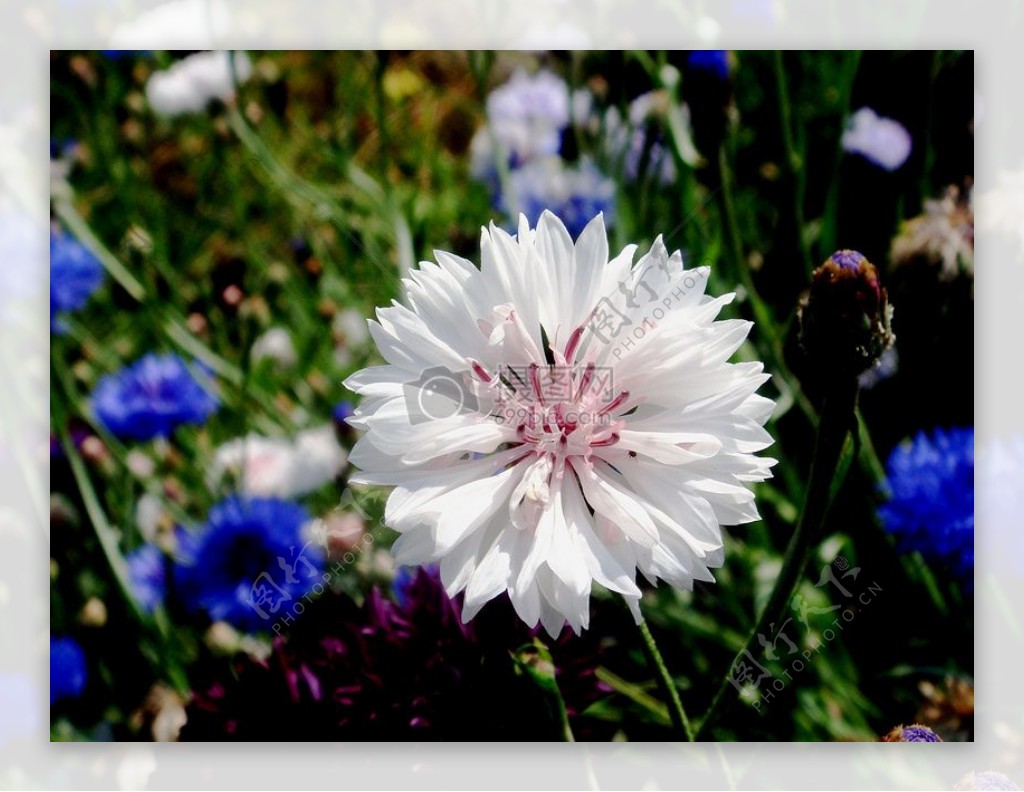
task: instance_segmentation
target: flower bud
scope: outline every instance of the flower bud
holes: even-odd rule
[[[241,637],[237,630],[225,621],[215,621],[209,627],[204,637],[205,644],[217,655],[230,655],[238,651]]]
[[[879,740],[885,742],[942,742],[942,739],[933,731],[927,727],[919,724],[915,724],[910,726],[897,726]]]
[[[890,327],[892,310],[888,303],[887,292],[881,285],[878,271],[861,253],[851,250],[839,250],[814,272],[810,288],[802,300],[799,313],[800,323],[800,343],[813,365],[824,373],[835,376],[856,377],[875,364],[883,353],[894,344],[894,336]]]
[[[104,602],[99,598],[94,596],[87,601],[80,612],[80,620],[83,625],[87,627],[101,627],[105,625],[107,621],[107,609]]]

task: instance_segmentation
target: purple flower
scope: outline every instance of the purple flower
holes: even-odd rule
[[[881,741],[890,742],[942,742],[942,739],[931,729],[918,723],[910,726],[898,726],[893,729],[881,739]]]
[[[207,379],[204,372],[193,372],[181,358],[172,354],[160,355],[148,354],[130,366],[100,379],[92,395],[94,413],[99,421],[115,436],[145,441],[158,437],[167,437],[181,424],[202,424],[216,411],[219,401],[211,390],[212,383],[201,381]]]
[[[856,272],[862,262],[866,261],[865,257],[859,252],[854,250],[844,249],[833,253],[830,260],[843,269]]]
[[[205,669],[208,681],[197,684],[181,739],[302,740],[557,739],[559,732],[536,685],[516,671],[511,655],[530,642],[533,633],[522,625],[506,598],[501,607],[480,615],[470,626],[461,624],[459,603],[448,598],[436,574],[420,569],[400,582],[401,602],[392,602],[373,589],[360,606],[344,594],[328,593],[313,600],[285,634],[275,638],[272,655],[264,662],[245,656],[237,658],[230,669]],[[559,671],[558,679],[570,718],[579,718],[583,710],[607,692],[594,677],[598,639],[571,637],[550,647]],[[590,719],[575,722],[577,737],[591,738],[590,727],[610,737],[604,722]]]

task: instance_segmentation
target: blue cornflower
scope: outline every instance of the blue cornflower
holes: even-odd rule
[[[351,446],[356,441],[356,434],[354,429],[348,424],[348,420],[354,413],[354,408],[351,402],[345,401],[341,401],[332,409],[332,420],[334,427],[336,436],[342,444]]]
[[[615,182],[603,175],[590,161],[583,160],[575,167],[566,166],[559,158],[548,158],[528,164],[510,175],[510,188],[518,203],[518,211],[525,214],[531,225],[535,226],[544,210],[549,210],[560,218],[573,238],[577,238],[589,222],[599,213],[604,213],[606,225],[613,225],[615,210]],[[502,198],[500,209],[509,211]]]
[[[144,611],[150,613],[163,602],[166,588],[166,577],[164,555],[161,549],[151,544],[145,544],[128,554],[125,559],[128,569],[129,577],[133,593]]]
[[[102,377],[92,395],[94,413],[99,421],[115,436],[146,440],[156,437],[168,437],[177,426],[183,424],[202,424],[218,408],[219,400],[211,391],[212,382],[201,382],[206,379],[205,372],[193,373],[182,359],[172,354],[161,355],[147,354],[135,363],[116,373]]]
[[[726,79],[729,74],[729,67],[728,50],[695,50],[688,53],[687,62],[692,69],[709,73],[722,80]]]
[[[890,456],[886,467],[892,496],[878,511],[887,530],[896,536],[901,550],[917,552],[947,564],[969,587],[973,580],[974,556],[974,427],[965,429],[937,430],[930,436],[921,431],[912,441],[899,445]]]
[[[64,331],[59,314],[82,308],[104,280],[104,270],[96,256],[76,240],[61,233],[51,231],[50,240],[50,320],[51,332],[59,333]]]
[[[184,556],[173,570],[177,589],[184,604],[192,610],[206,612],[212,620],[225,620],[242,630],[268,629],[283,615],[292,613],[292,606],[321,581],[325,555],[319,547],[303,540],[303,526],[311,519],[306,510],[296,503],[273,498],[247,498],[232,495],[210,509],[206,526],[187,552],[179,542],[179,551]]]
[[[62,698],[77,698],[82,692],[87,682],[86,660],[84,652],[75,640],[69,637],[55,638],[51,636],[50,641],[50,705]]]
[[[354,408],[351,402],[345,401],[341,401],[332,409],[332,417],[335,423],[342,424],[350,417],[354,414]]]

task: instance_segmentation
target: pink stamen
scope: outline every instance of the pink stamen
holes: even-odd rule
[[[567,363],[571,363],[579,346],[585,327],[581,326],[574,330],[569,339],[565,349],[565,358]]]
[[[574,401],[579,402],[583,394],[589,386],[594,376],[596,368],[595,363],[589,363],[586,368],[580,382],[580,384],[574,398]]]
[[[611,402],[600,410],[598,414],[601,415],[612,412],[629,399],[629,391],[624,390]]]
[[[528,370],[528,377],[537,399],[542,407],[546,405],[543,397],[539,376],[539,368],[537,363],[531,363]]]
[[[469,359],[474,374],[484,383],[489,384],[493,381],[493,377],[487,373],[480,363],[472,359]]]

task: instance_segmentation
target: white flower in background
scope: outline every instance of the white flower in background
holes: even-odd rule
[[[949,187],[941,200],[926,200],[923,214],[902,223],[900,232],[893,241],[891,255],[893,263],[898,266],[908,264],[921,258],[938,267],[940,280],[949,281],[955,278],[962,272],[973,273],[974,259],[974,214],[972,192],[962,199],[957,187]]]
[[[574,245],[561,220],[545,212],[534,231],[522,216],[516,238],[493,225],[482,233],[482,267],[442,251],[405,279],[406,303],[379,309],[370,330],[387,364],[365,369],[344,382],[363,399],[349,423],[364,432],[351,454],[355,483],[395,486],[386,505],[385,522],[401,534],[393,548],[396,564],[438,564],[448,594],[464,593],[462,620],[469,621],[487,601],[507,591],[520,618],[557,636],[567,620],[576,632],[589,625],[589,596],[594,581],[627,597],[639,620],[637,568],[652,582],[659,578],[686,589],[696,580],[713,581],[709,568],[722,565],[722,527],[759,519],[749,483],[768,479],[773,460],[753,456],[773,442],[763,427],[774,405],[755,391],[768,378],[759,362],[727,363],[746,337],[752,324],[738,320],[715,321],[718,313],[735,295],[705,296],[708,268],[684,270],[680,253],[669,254],[660,237],[634,267],[634,245],[610,261],[603,217],[595,217]]]
[[[342,369],[352,364],[354,354],[363,351],[370,340],[366,319],[359,311],[352,309],[347,309],[337,312],[332,321],[332,336],[334,340],[334,363]]]
[[[888,171],[894,171],[905,163],[911,152],[912,142],[909,132],[898,122],[892,119],[878,116],[872,109],[864,107],[852,115],[840,140],[844,150],[861,155],[876,165]]]
[[[135,515],[135,522],[140,534],[147,542],[152,543],[156,542],[159,536],[161,525],[166,516],[166,510],[160,499],[154,495],[147,493],[139,498],[136,504]]]
[[[365,317],[358,311],[354,309],[346,309],[337,313],[332,321],[332,329],[346,345],[353,347],[361,347],[366,345],[370,339]]]
[[[1021,252],[1024,252],[1024,168],[1019,170],[1004,172],[999,175],[999,185],[978,196],[978,228],[984,232],[992,232],[1016,237]]]
[[[490,93],[487,100],[487,124],[476,132],[471,145],[471,170],[476,177],[485,178],[495,170],[494,142],[515,166],[542,156],[557,154],[560,148],[561,134],[570,122],[570,96],[567,84],[551,71],[543,70],[531,75],[519,68],[507,82]]]
[[[572,124],[586,131],[598,132],[600,124],[600,116],[596,110],[594,96],[588,89],[580,88],[573,91],[570,104]]]
[[[170,116],[203,111],[211,100],[217,99],[226,101],[234,96],[234,89],[231,71],[231,53],[226,51],[211,51],[190,55],[176,63],[166,70],[153,73],[146,84],[146,96],[154,111],[159,115]],[[247,81],[252,72],[251,62],[245,53],[234,53],[236,75],[239,82]]]
[[[280,367],[287,368],[294,366],[297,361],[297,355],[290,335],[286,329],[281,327],[273,327],[261,334],[252,345],[251,354],[253,361],[272,360]]]
[[[342,471],[346,463],[346,452],[336,439],[332,424],[300,431],[292,441],[286,438],[270,438],[254,434],[230,441],[216,450],[211,468],[209,483],[211,488],[215,488],[229,471],[234,476],[241,491],[251,496],[289,498],[306,494],[329,482]]]
[[[138,17],[115,27],[111,34],[110,49],[163,49],[167,50],[212,48],[224,39],[230,30],[231,22],[228,6],[223,0],[174,0],[142,12]]]

